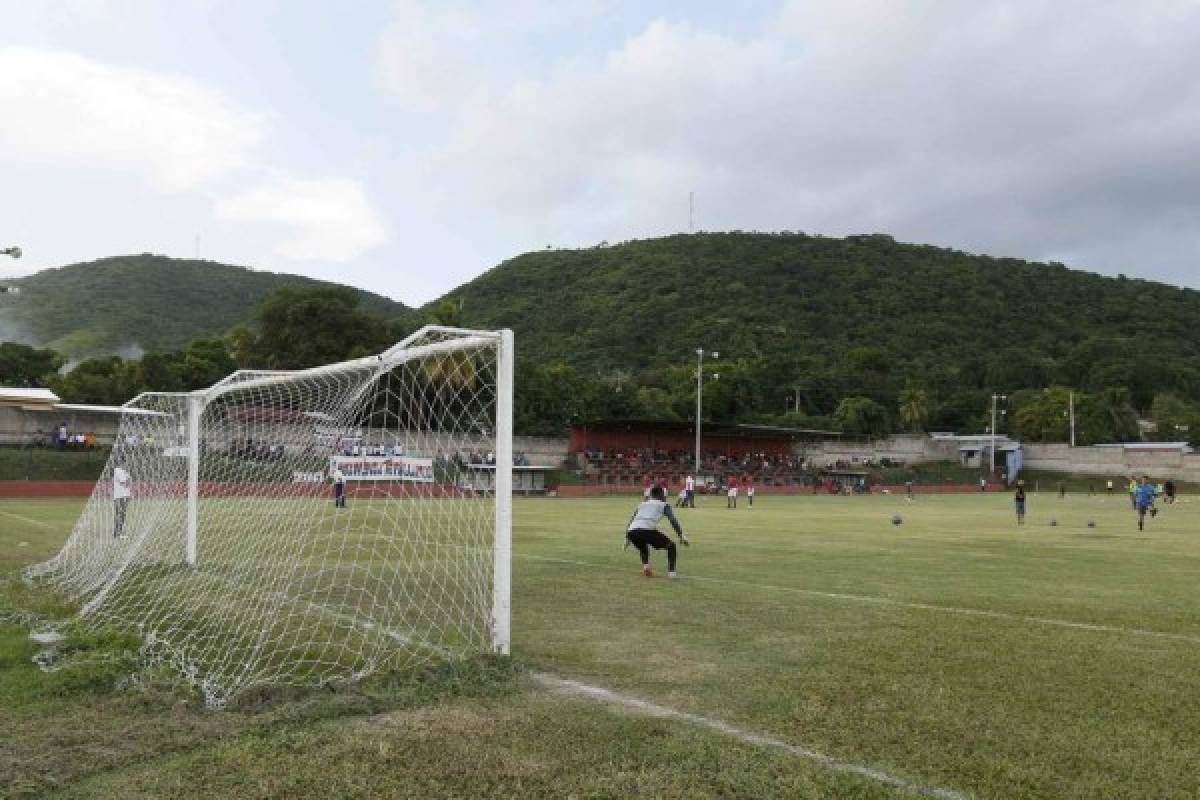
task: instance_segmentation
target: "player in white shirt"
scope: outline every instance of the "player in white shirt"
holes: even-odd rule
[[[125,469],[123,460],[119,460],[112,473],[112,495],[114,503],[114,538],[121,539],[125,538],[123,531],[128,506],[131,495],[131,478],[129,472]]]
[[[335,466],[332,475],[334,494],[335,508],[345,508],[345,477],[339,466]]]
[[[695,481],[692,475],[686,475],[685,484],[686,499],[685,506],[695,508]]]
[[[647,577],[653,577],[653,571],[649,563],[649,547],[667,550],[669,577],[676,578],[677,549],[674,542],[657,530],[658,523],[665,516],[671,524],[681,543],[686,546],[690,543],[670,507],[666,502],[664,489],[656,486],[651,489],[650,498],[639,504],[627,527],[625,547],[631,544],[638,549],[642,565],[642,573]]]

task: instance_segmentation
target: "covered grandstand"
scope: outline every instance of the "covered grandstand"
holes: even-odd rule
[[[571,428],[569,450],[576,467],[582,469],[591,483],[614,487],[640,485],[645,479],[664,480],[672,487],[679,486],[686,475],[695,474],[695,429],[691,421],[609,420],[576,425]],[[792,487],[811,486],[819,480],[824,466],[808,463],[802,454],[806,444],[845,437],[841,432],[748,424],[711,424],[702,426],[701,465],[697,479],[698,486],[720,486],[729,476],[750,477],[758,485],[766,487]]]

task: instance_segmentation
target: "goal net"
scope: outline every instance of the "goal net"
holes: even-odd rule
[[[147,660],[176,667],[216,708],[248,687],[282,684],[315,685],[354,680],[381,669],[400,670],[480,652],[508,652],[511,504],[512,333],[426,327],[380,355],[296,372],[239,371],[206,390],[188,393],[145,393],[126,404],[110,460],[64,547],[52,560],[29,568],[27,578],[48,583],[80,602],[80,616],[90,625],[109,625],[140,634]]]

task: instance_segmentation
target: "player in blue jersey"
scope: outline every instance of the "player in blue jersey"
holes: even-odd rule
[[[1143,476],[1140,481],[1135,492],[1135,503],[1138,516],[1138,531],[1144,530],[1144,522],[1147,512],[1152,517],[1156,516],[1157,510],[1154,505],[1156,494],[1156,488],[1150,481],[1149,476]]]

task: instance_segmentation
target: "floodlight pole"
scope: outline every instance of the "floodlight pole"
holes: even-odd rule
[[[990,473],[993,479],[995,474],[995,455],[997,432],[998,401],[1006,401],[1007,397],[1002,395],[993,394],[991,398],[992,402],[991,409],[991,437],[990,460]]]
[[[699,479],[702,464],[701,457],[701,428],[703,377],[703,360],[705,352],[702,347],[695,350],[698,359],[696,373],[697,386],[696,395],[695,442],[695,466],[696,478]],[[714,350],[711,354],[714,359],[719,358],[719,353]]]
[[[1074,394],[1072,390],[1069,395],[1069,407],[1070,429],[1070,445],[1073,449],[1076,445],[1075,422]]]

